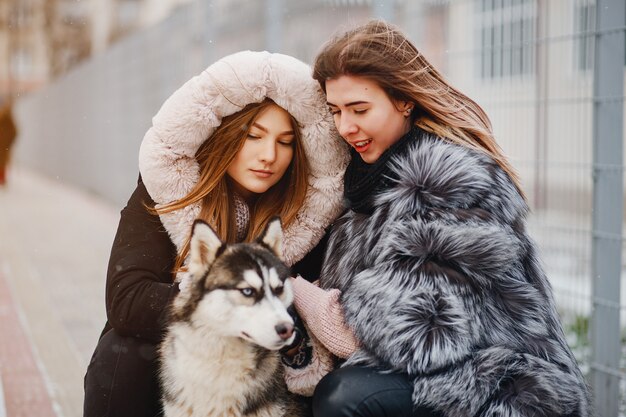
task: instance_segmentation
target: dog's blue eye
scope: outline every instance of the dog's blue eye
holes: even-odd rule
[[[244,288],[239,290],[245,297],[250,297],[254,295],[254,290],[251,288]]]

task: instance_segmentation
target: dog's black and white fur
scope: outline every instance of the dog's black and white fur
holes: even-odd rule
[[[285,387],[282,365],[277,350],[293,341],[293,321],[287,311],[293,297],[288,268],[277,256],[282,253],[282,231],[279,219],[271,221],[258,242],[227,245],[222,243],[210,226],[199,220],[194,223],[191,240],[189,270],[192,280],[189,289],[181,292],[173,304],[171,321],[161,348],[161,377],[165,417],[247,416],[270,417],[299,415],[300,411]]]

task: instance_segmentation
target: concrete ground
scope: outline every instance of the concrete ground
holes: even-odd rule
[[[24,169],[14,168],[9,174],[8,184],[0,189],[0,417],[43,416],[82,417],[83,375],[105,320],[104,291],[107,261],[121,209],[95,196],[65,185],[61,181],[40,176]]]

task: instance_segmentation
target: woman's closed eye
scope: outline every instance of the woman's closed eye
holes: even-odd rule
[[[276,139],[277,143],[287,146],[293,146],[295,138],[293,134],[280,134]]]
[[[353,109],[352,112],[357,115],[364,114],[369,110],[367,109]],[[341,110],[337,109],[330,108],[329,110],[332,116],[339,115],[341,112]]]

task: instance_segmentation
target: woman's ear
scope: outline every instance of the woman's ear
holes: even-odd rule
[[[409,117],[415,106],[415,104],[409,101],[397,100],[396,99],[394,104],[397,110],[402,113],[405,117]]]

